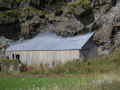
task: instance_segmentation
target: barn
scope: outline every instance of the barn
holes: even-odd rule
[[[84,60],[82,59],[86,57],[96,56],[97,52],[97,48],[93,39],[94,32],[86,33],[88,34],[79,35],[72,37],[65,37],[57,36],[56,34],[47,32],[46,33],[42,33],[33,38],[33,39],[21,41],[16,42],[10,45],[6,50],[6,56],[11,59],[16,60],[18,60],[23,63],[27,65],[39,65],[43,64],[51,66],[54,65],[64,63],[70,60]]]

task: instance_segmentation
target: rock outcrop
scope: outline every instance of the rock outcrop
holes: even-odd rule
[[[60,0],[62,1],[53,0],[47,1],[49,0],[11,0],[6,2],[3,0],[1,0],[0,5],[0,35],[2,35],[8,38],[13,39],[19,39],[22,37],[26,38],[30,38],[39,33],[48,31],[55,32],[59,35],[66,36],[73,36],[78,34],[85,33],[90,31],[94,31],[96,30],[97,34],[96,32],[95,38],[97,42],[102,43],[107,41],[111,39],[111,33],[113,29],[112,25],[114,18],[115,14],[120,12],[119,9],[119,7],[120,3],[116,0],[89,0],[91,1],[90,5],[89,3],[85,4],[79,4],[75,2],[77,0]],[[100,37],[103,36],[102,38]],[[116,4],[117,2],[117,6]]]

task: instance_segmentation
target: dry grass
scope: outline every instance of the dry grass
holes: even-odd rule
[[[33,70],[27,72],[34,75],[42,74],[43,75],[59,75],[57,76],[62,75],[84,75],[97,74],[101,74],[114,71],[120,71],[120,50],[115,50],[114,52],[110,54],[111,55],[97,57],[91,58],[84,62],[80,62],[79,60],[71,61],[61,65],[58,65],[53,68],[48,68],[47,66],[43,67],[38,67],[33,69]]]
[[[53,68],[50,68],[46,66],[41,65],[40,67],[36,67],[31,70],[28,71],[17,75],[16,73],[16,76],[21,76],[19,75],[24,76],[24,75],[27,76],[38,76],[47,77],[45,76],[49,77],[50,76],[57,77],[61,76],[59,77],[63,77],[67,76],[66,77],[70,76],[71,77],[76,76],[80,77],[78,76],[86,76],[95,75],[93,74],[97,75],[105,73],[113,72],[117,70],[118,73],[120,70],[120,50],[115,50],[114,52],[109,55],[98,57],[91,58],[84,62],[81,62],[78,60],[71,61],[64,64],[58,65]]]

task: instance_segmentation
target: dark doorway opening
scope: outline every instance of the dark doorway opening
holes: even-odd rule
[[[16,56],[16,61],[17,59],[18,63],[21,63],[20,59],[20,55],[18,53]]]
[[[20,60],[20,55],[17,54],[16,57],[17,60]]]

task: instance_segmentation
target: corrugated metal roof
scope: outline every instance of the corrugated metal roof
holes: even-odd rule
[[[81,49],[87,42],[92,36],[94,33],[93,31],[92,33],[88,33],[83,35],[80,35],[72,37],[65,37],[57,36],[56,34],[52,33],[43,33],[38,35],[34,38],[30,40],[25,40],[21,42],[20,41],[12,44],[7,48],[7,51],[20,51],[25,50],[23,51],[34,50],[68,50]]]

